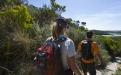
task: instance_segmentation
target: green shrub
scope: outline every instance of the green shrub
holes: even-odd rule
[[[28,64],[27,66],[28,62],[26,64],[26,60],[30,60],[30,62],[32,62],[36,52],[37,48],[41,46],[39,45],[42,45],[47,38],[48,37],[51,35],[50,32],[50,26],[48,26],[46,25],[40,28],[38,24],[37,23],[33,23],[33,25],[32,30],[31,28],[33,35],[34,33],[34,37],[33,38],[29,36],[33,36],[32,35],[26,32],[24,32],[20,30],[15,31],[13,34],[13,38],[16,43],[17,41],[16,46],[16,47],[20,48],[18,50],[15,48],[12,50],[16,50],[16,54],[17,54],[19,55],[18,58],[19,56],[18,64],[20,65],[18,69],[17,65],[15,68],[17,68],[17,72],[21,74],[18,75],[32,75],[35,73],[32,73],[32,70],[36,68],[33,67],[32,69],[32,66],[35,66],[31,64],[30,67]],[[19,62],[23,61],[22,62],[22,63]],[[19,54],[18,53],[19,51]]]
[[[26,60],[22,62],[18,65],[17,66],[16,70],[15,68],[15,73],[13,74],[18,75],[39,75],[36,68],[35,63],[34,63],[31,61],[26,61]]]
[[[31,22],[33,19],[31,15],[29,14],[27,6],[23,5],[17,5],[19,6],[14,6],[8,10],[4,11],[5,12],[0,12],[0,16],[4,19],[5,19],[5,22],[9,27],[10,28],[12,29],[13,27],[17,27],[17,26],[25,28],[25,29],[33,27],[32,26],[32,22]]]
[[[74,41],[75,46],[76,50],[78,45],[81,41],[81,40],[85,40],[86,38],[85,32],[80,30],[79,28],[69,27],[69,29],[67,29],[67,36]]]
[[[33,28],[32,26],[33,32],[32,36],[34,34],[35,35],[34,38],[38,44],[38,46],[42,45],[47,38],[51,36],[52,36],[51,33],[50,26],[48,25],[43,25],[43,27],[39,27],[41,26],[37,23],[33,22]]]
[[[112,59],[115,57],[115,53],[118,48],[118,42],[109,37],[102,37],[102,41],[106,49],[110,55]]]
[[[121,75],[121,68],[118,68],[118,69],[115,74],[112,75]]]

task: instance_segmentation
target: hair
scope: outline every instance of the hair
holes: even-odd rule
[[[61,34],[64,27],[66,27],[63,23],[59,22],[55,21],[57,22],[54,22],[51,29],[52,31],[52,35],[55,41],[56,40],[58,39],[60,34]]]
[[[87,39],[88,38],[92,38],[93,34],[93,32],[89,30],[89,31],[86,32]]]

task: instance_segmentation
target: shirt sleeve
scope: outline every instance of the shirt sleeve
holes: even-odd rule
[[[69,41],[68,44],[67,57],[71,57],[75,55],[75,47],[73,41]]]
[[[99,53],[100,51],[97,43],[95,41],[95,46],[94,51],[95,53]]]
[[[81,41],[78,45],[78,50],[81,50],[81,46],[82,42]]]

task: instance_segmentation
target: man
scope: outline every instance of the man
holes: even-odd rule
[[[95,66],[94,56],[93,55],[95,54],[98,60],[98,65],[101,65],[101,61],[99,55],[99,51],[100,51],[98,47],[98,44],[96,42],[92,41],[93,32],[91,31],[87,31],[86,33],[87,39],[80,42],[78,46],[78,48],[76,54],[76,58],[78,54],[79,56],[80,52],[85,54],[82,54],[81,59],[81,65],[84,75],[87,75],[87,71],[89,71],[89,74],[92,75],[96,75],[96,71]],[[82,44],[83,46],[87,41],[89,46],[89,42],[90,44],[89,48],[86,49],[89,49],[90,47],[90,56],[89,54],[88,58],[87,58],[83,56],[87,53],[85,51],[84,53],[84,49],[83,51],[84,47],[86,47],[85,45],[83,48]],[[82,43],[85,42],[84,44]]]

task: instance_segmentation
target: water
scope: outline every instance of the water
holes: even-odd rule
[[[110,35],[103,35],[101,36],[113,37],[117,36],[121,36],[120,34],[112,34]]]

